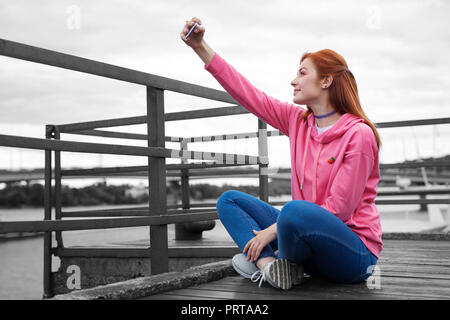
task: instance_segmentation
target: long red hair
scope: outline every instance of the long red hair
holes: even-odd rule
[[[349,70],[346,62],[344,58],[333,50],[328,49],[324,49],[316,52],[305,52],[301,58],[300,63],[308,57],[315,66],[319,75],[319,79],[331,75],[333,79],[332,83],[328,89],[329,91],[330,103],[339,114],[348,113],[353,114],[364,119],[367,124],[371,127],[376,139],[378,150],[381,146],[381,140],[375,125],[368,119],[363,110],[360,103],[356,81],[353,73]],[[308,116],[313,112],[308,106],[307,111],[303,113],[303,120],[306,120]]]

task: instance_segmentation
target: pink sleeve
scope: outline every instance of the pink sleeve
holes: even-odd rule
[[[366,153],[367,145],[371,146],[371,142],[366,139],[362,134],[356,134],[353,140],[349,144],[343,160],[330,189],[329,195],[321,206],[337,216],[341,221],[345,222],[350,218],[360,202],[372,171],[375,163],[374,157]]]
[[[298,115],[299,111],[304,113],[305,109],[289,103],[280,101],[266,94],[255,87],[243,76],[220,56],[216,52],[208,65],[205,65],[205,69],[211,73],[222,86],[239,104],[265,122],[271,126],[277,129],[287,136],[289,136],[289,120]]]

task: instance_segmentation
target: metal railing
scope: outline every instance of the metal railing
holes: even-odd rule
[[[44,232],[44,297],[52,297],[52,255],[62,256],[103,254],[111,256],[148,256],[151,261],[151,273],[156,274],[168,271],[168,260],[170,256],[208,256],[212,253],[206,248],[168,248],[167,224],[171,224],[218,219],[214,203],[190,204],[188,190],[190,174],[218,175],[258,173],[259,179],[259,198],[273,205],[282,205],[287,202],[268,202],[268,137],[284,135],[277,130],[267,132],[267,124],[258,119],[258,131],[254,132],[196,137],[165,137],[165,121],[172,121],[247,114],[250,113],[241,106],[226,92],[78,57],[6,40],[0,39],[0,54],[10,57],[146,86],[147,90],[147,114],[142,116],[45,126],[45,139],[6,135],[0,134],[0,146],[45,150],[45,174],[44,221],[22,221],[0,222],[0,233],[19,232]],[[149,202],[148,206],[113,209],[75,211],[66,212],[61,209],[61,181],[64,176],[102,176],[147,171],[149,187]],[[86,248],[64,248],[62,231],[133,227],[150,226],[150,247],[142,249],[106,248],[102,250]],[[61,166],[61,152],[139,156],[148,158],[148,166],[132,166],[63,170]],[[188,143],[247,138],[258,138],[258,156],[212,152],[188,151]],[[164,91],[171,91],[233,104],[227,107],[181,112],[164,113]],[[69,141],[61,140],[61,133],[147,141],[147,147]],[[183,200],[181,205],[166,205],[166,178],[172,172],[181,176]],[[450,123],[450,118],[378,123],[379,128]],[[147,134],[142,134],[107,131],[98,129],[137,124],[147,124]],[[450,203],[450,199],[378,200],[378,204]],[[440,166],[449,166],[448,161],[411,164],[380,164],[381,168]],[[180,143],[180,149],[165,148],[165,141]],[[178,158],[183,162],[179,164],[166,164],[166,158]],[[251,168],[237,168],[235,167],[258,165],[258,171]],[[218,251],[227,252],[227,247],[214,247]],[[204,161],[201,163],[187,163],[187,159]],[[52,243],[52,232],[55,232],[56,248]],[[53,203],[55,215],[52,219]],[[54,194],[51,188],[54,180]],[[54,171],[51,165],[54,158]]]

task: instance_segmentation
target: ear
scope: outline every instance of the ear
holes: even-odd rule
[[[333,81],[333,77],[330,75],[323,77],[323,79],[321,81],[321,87],[324,88],[329,88],[331,85]]]

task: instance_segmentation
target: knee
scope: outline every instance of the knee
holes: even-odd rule
[[[219,207],[219,203],[220,204],[224,202],[229,201],[234,199],[239,191],[235,190],[228,190],[224,192],[219,196],[219,197],[216,204],[216,207]]]
[[[216,208],[218,215],[218,219],[222,219],[224,214],[226,210],[223,209],[223,205],[227,203],[230,203],[235,197],[239,195],[240,192],[236,190],[227,190],[220,195],[216,203]]]
[[[282,208],[279,216],[277,220],[277,224],[278,228],[285,230],[289,230],[293,228],[298,231],[304,230],[308,228],[308,222],[311,221],[311,216],[313,213],[309,202],[305,200],[294,200],[289,202]]]

